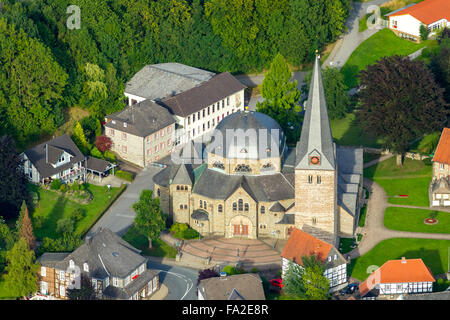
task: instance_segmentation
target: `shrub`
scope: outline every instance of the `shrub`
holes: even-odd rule
[[[90,155],[93,157],[101,159],[104,159],[103,154],[94,146],[90,151]]]
[[[104,151],[110,150],[111,146],[112,146],[112,142],[110,138],[106,136],[98,136],[96,140],[96,147],[102,152],[106,152]]]
[[[194,229],[190,228],[188,229],[183,231],[182,234],[182,238],[187,240],[192,239],[198,238],[199,237],[199,233]]]
[[[116,159],[115,155],[111,152],[112,151],[106,150],[103,155],[105,160],[110,161],[108,162],[116,163]]]
[[[256,268],[252,268],[251,271],[253,273],[258,273],[259,270],[255,267]]]
[[[69,218],[74,221],[77,222],[83,219],[83,218],[85,214],[84,210],[82,208],[78,208],[71,212]]]
[[[39,201],[39,194],[36,192],[32,191],[30,192],[32,205],[34,207],[36,207]]]
[[[125,171],[120,170],[116,170],[118,171],[115,171],[115,176],[116,176],[124,180],[131,182],[133,181],[134,177],[133,173]]]
[[[226,272],[228,276],[229,275],[241,274],[245,273],[245,270],[241,268],[236,268],[230,265],[228,265],[223,268],[222,272]]]
[[[175,234],[179,234],[184,232],[184,231],[188,229],[188,228],[187,224],[181,223],[175,223],[170,227],[169,231]]]
[[[43,240],[38,250],[39,253],[50,252],[69,252],[73,251],[77,248],[83,243],[80,237],[76,236],[72,233],[64,233],[61,237],[57,239],[53,239],[46,237]]]
[[[61,192],[65,193],[67,190],[67,188],[65,184],[62,184],[59,189]]]
[[[431,213],[430,211],[429,218],[433,219],[437,219],[436,218],[438,214],[438,212],[436,211],[432,211]]]
[[[61,186],[62,185],[61,180],[57,179],[55,179],[51,182],[50,187],[53,190],[59,190]]]
[[[420,34],[421,40],[425,41],[426,40],[427,40],[429,35],[429,31],[427,27],[426,26],[422,24],[420,27]]]
[[[79,183],[75,181],[71,186],[71,190],[74,191],[79,191],[80,189],[80,185]]]
[[[44,220],[45,219],[41,216],[38,216],[33,218],[33,227],[39,229],[42,227]]]
[[[70,218],[62,218],[57,221],[57,225],[56,230],[57,233],[72,233],[74,230],[74,221]]]
[[[426,158],[422,160],[426,166],[431,166],[432,164],[431,158]]]

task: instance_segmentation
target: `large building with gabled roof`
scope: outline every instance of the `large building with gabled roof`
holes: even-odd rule
[[[358,148],[337,147],[332,138],[318,57],[314,68],[301,136],[297,148],[289,149],[282,129],[275,120],[264,114],[248,110],[232,113],[220,122],[209,144],[203,149],[188,153],[202,156],[200,163],[181,155],[177,158],[173,152],[171,161],[166,168],[154,176],[155,194],[159,197],[164,212],[168,213],[174,222],[186,223],[205,236],[222,236],[254,239],[260,237],[287,239],[295,228],[303,230],[322,240],[335,245],[339,236],[350,237],[354,235],[359,216],[362,188],[363,150]],[[189,144],[188,151],[196,148]]]

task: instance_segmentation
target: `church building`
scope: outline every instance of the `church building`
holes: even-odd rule
[[[155,195],[159,197],[163,211],[175,222],[188,224],[205,236],[218,236],[254,239],[264,237],[287,239],[295,227],[335,246],[339,237],[353,237],[358,222],[361,205],[363,166],[363,150],[358,148],[339,147],[333,142],[327,110],[319,60],[317,56],[314,68],[305,113],[301,136],[296,148],[288,148],[283,130],[275,120],[264,114],[252,111],[238,111],[224,118],[218,125],[211,141],[202,153],[203,163],[197,164],[184,157],[179,157],[154,177]]]

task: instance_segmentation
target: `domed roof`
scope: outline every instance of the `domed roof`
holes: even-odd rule
[[[217,126],[213,136],[211,144],[208,147],[208,152],[228,158],[245,159],[263,159],[267,158],[280,157],[284,151],[286,143],[284,133],[279,124],[272,118],[262,113],[251,111],[239,111],[224,118]]]

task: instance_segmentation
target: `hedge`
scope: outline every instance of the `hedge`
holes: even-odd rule
[[[122,179],[127,181],[132,182],[134,178],[134,174],[130,172],[120,170],[116,170],[118,171],[115,171],[114,175]]]

